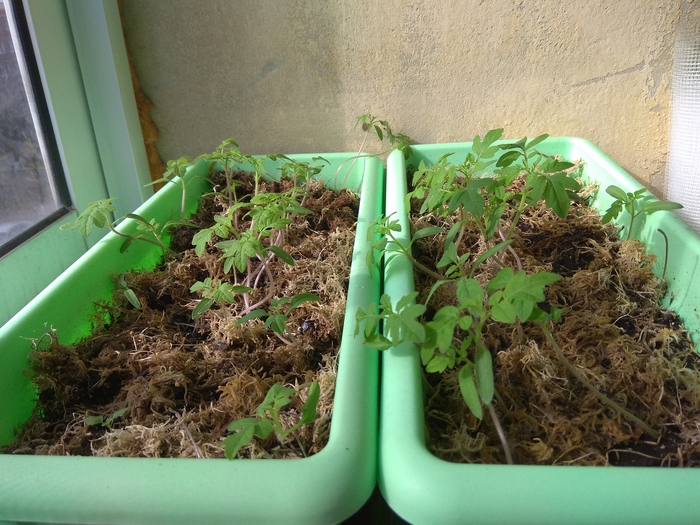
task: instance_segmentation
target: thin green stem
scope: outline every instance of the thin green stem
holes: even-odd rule
[[[153,245],[158,247],[164,251],[178,258],[181,256],[178,253],[171,249],[163,243],[155,232],[154,230],[153,233],[156,239],[157,240],[153,240],[145,237],[139,237],[136,239]],[[107,225],[110,230],[117,235],[121,237],[128,238],[133,238],[133,235],[123,233],[118,231],[112,223],[108,222]]]
[[[434,279],[439,280],[445,280],[446,276],[433,271],[425,266],[415,259],[407,249],[396,238],[389,230],[388,234],[391,239],[401,252],[410,260],[414,267]]]
[[[583,376],[566,357],[562,349],[556,342],[549,329],[544,322],[538,322],[538,324],[560,359],[561,359],[571,374],[602,402],[628,419],[634,422],[638,425],[650,436],[655,440],[660,439],[660,434],[639,418],[620,405],[610,399],[602,393]]]
[[[661,278],[663,280],[665,279],[665,275],[666,273],[668,260],[669,244],[668,238],[664,231],[660,228],[658,228],[657,231],[662,234],[665,240],[665,252],[663,270]]]
[[[497,415],[493,407],[492,402],[486,405],[489,412],[491,418],[500,440],[506,457],[507,464],[512,465],[514,464],[510,449],[507,441],[505,433],[501,425]]]
[[[633,212],[631,213],[630,214],[630,223],[627,235],[627,240],[630,240],[631,238],[634,222],[635,218],[637,214]]]

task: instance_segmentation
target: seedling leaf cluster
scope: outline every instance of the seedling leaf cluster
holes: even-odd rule
[[[406,195],[406,209],[413,209],[417,216],[430,218],[433,225],[418,229],[406,240],[398,218],[382,216],[375,221],[369,235],[380,235],[367,259],[367,264],[378,264],[383,257],[386,264],[396,253],[406,257],[416,270],[435,283],[419,304],[419,291],[397,298],[382,296],[379,304],[356,312],[356,334],[362,330],[366,344],[378,350],[385,350],[406,342],[416,344],[426,373],[443,373],[448,370],[457,369],[460,393],[470,412],[478,419],[484,418],[484,406],[488,409],[509,463],[512,459],[507,441],[492,405],[496,396],[492,355],[483,338],[488,323],[514,324],[535,323],[552,344],[557,345],[550,331],[551,323],[559,322],[566,310],[549,305],[546,294],[547,287],[562,278],[556,273],[543,271],[527,274],[511,244],[525,210],[542,203],[558,217],[566,219],[573,202],[581,202],[580,165],[538,151],[538,147],[548,138],[546,134],[513,142],[501,140],[503,129],[495,129],[474,138],[471,150],[460,164],[452,161],[453,154],[445,154],[430,166],[422,161],[413,174],[411,191]],[[617,199],[606,215],[604,222],[616,217],[624,208],[633,219],[640,214],[679,208],[678,204],[647,200],[639,205],[642,192],[628,195],[614,185],[606,191]],[[659,435],[641,420],[603,394],[579,373],[576,378],[600,400],[655,438]],[[442,257],[432,265],[413,256],[411,247],[425,238],[442,246]],[[447,286],[453,290],[454,303],[437,307],[431,302],[440,288]],[[479,253],[472,254],[464,242],[465,232],[477,230],[481,238]],[[497,269],[487,281],[475,279],[476,268],[486,263]],[[570,369],[574,369],[562,351],[556,354]]]
[[[196,228],[191,238],[195,254],[198,258],[216,256],[216,264],[208,264],[209,275],[202,276],[188,289],[192,295],[191,319],[196,322],[205,315],[218,317],[236,327],[246,323],[261,322],[268,333],[286,345],[293,345],[307,329],[290,325],[290,315],[298,308],[322,301],[322,297],[313,292],[302,292],[288,297],[281,294],[282,286],[276,280],[270,266],[274,264],[295,267],[296,259],[285,249],[288,228],[295,218],[312,213],[304,205],[310,194],[309,186],[329,163],[324,157],[315,157],[309,162],[301,162],[280,154],[268,156],[271,161],[280,161],[279,176],[294,183],[285,190],[276,193],[262,188],[262,179],[270,180],[265,171],[264,158],[244,154],[233,139],[221,143],[214,152],[200,156],[191,163],[187,157],[169,162],[163,177],[153,183],[176,184],[183,190],[182,210],[178,219],[160,225],[131,213],[113,221],[114,207],[109,199],[93,203],[73,222],[64,228],[78,228],[82,235],[89,235],[94,228],[108,227],[114,233],[125,238],[121,250],[125,251],[136,241],[157,245],[169,259],[181,257],[168,247],[168,237],[172,228],[183,225]],[[256,436],[264,441],[273,431],[280,442],[300,427],[314,421],[320,392],[318,382],[308,385],[308,400],[301,408],[301,419],[290,428],[284,428],[279,411],[290,403],[290,397],[295,391],[278,383],[273,386],[256,412],[257,419],[245,418],[232,424],[229,430],[234,433],[224,440],[226,456],[233,459],[243,446]],[[213,198],[225,203],[224,212],[213,216],[213,224],[203,228],[185,220],[186,171],[191,164],[205,162],[210,175],[218,173],[219,186],[214,186]],[[118,277],[117,288],[134,308],[141,308],[143,301],[127,283],[125,275]],[[243,189],[236,172],[247,169],[254,179],[254,189]],[[125,233],[116,227],[127,218],[137,222],[135,233]],[[118,416],[97,421],[97,416],[88,416],[87,424],[111,425]]]

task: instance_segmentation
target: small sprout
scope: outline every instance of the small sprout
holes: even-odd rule
[[[85,416],[84,421],[85,425],[90,426],[100,426],[109,430],[111,430],[115,420],[119,418],[129,410],[129,406],[124,408],[116,411],[111,415],[106,417],[100,415],[92,416]]]
[[[308,385],[308,398],[301,408],[301,419],[290,428],[285,429],[280,419],[280,410],[291,403],[291,396],[298,392],[294,388],[285,387],[280,383],[275,383],[267,393],[263,401],[257,408],[255,418],[244,418],[231,423],[227,430],[235,433],[226,437],[223,441],[223,445],[226,457],[231,460],[235,458],[241,448],[251,442],[255,436],[265,440],[273,431],[280,444],[288,436],[304,425],[313,423],[316,418],[317,407],[320,396],[320,386],[316,381]]]
[[[94,227],[102,228],[106,226],[115,234],[126,239],[120,248],[122,253],[138,240],[157,246],[166,253],[177,256],[164,242],[163,235],[168,228],[180,224],[193,225],[184,221],[169,221],[161,227],[155,220],[148,220],[137,214],[129,213],[115,221],[111,221],[111,215],[115,208],[111,203],[113,198],[90,202],[86,209],[79,215],[75,221],[62,225],[60,229],[65,230],[72,229],[77,227],[82,235],[86,237],[91,233]],[[126,219],[136,220],[138,232],[133,234],[122,233],[116,229],[117,225]]]
[[[207,277],[204,281],[198,281],[190,287],[190,292],[196,292],[201,291],[202,298],[192,312],[192,319],[196,319],[208,310],[216,303],[223,309],[226,304],[230,304],[234,302],[234,294],[238,294],[251,292],[252,288],[240,285],[234,285],[225,282],[219,281],[214,284],[211,277]]]
[[[653,213],[664,210],[668,211],[683,208],[681,204],[675,202],[669,201],[652,200],[646,195],[647,191],[644,187],[634,192],[627,192],[615,185],[610,185],[605,191],[615,199],[606,212],[602,219],[603,224],[607,224],[612,220],[617,218],[623,209],[630,215],[630,223],[627,232],[627,240],[631,239],[635,219],[640,216]]]
[[[368,113],[357,117],[356,126],[361,123],[361,128],[364,133],[362,142],[356,155],[348,159],[341,164],[336,171],[334,184],[336,188],[344,188],[348,178],[353,169],[358,158],[367,157],[379,156],[389,152],[394,149],[401,150],[407,160],[410,156],[412,152],[410,145],[411,139],[407,135],[400,133],[395,133],[390,126],[388,122]],[[368,137],[373,132],[382,143],[385,137],[388,139],[390,146],[388,150],[375,154],[362,154]],[[353,161],[346,173],[340,186],[337,183],[339,173],[345,164],[351,160]]]
[[[320,297],[312,293],[302,293],[290,298],[284,297],[277,299],[272,299],[270,303],[269,312],[263,309],[257,309],[250,312],[241,317],[234,325],[237,326],[254,319],[265,319],[264,326],[278,335],[285,343],[290,344],[294,340],[290,333],[286,334],[292,341],[289,341],[283,338],[287,331],[287,325],[289,314],[303,303],[313,301],[321,301]]]
[[[139,309],[141,308],[141,303],[133,290],[129,288],[126,282],[125,275],[127,274],[121,274],[118,280],[116,290],[122,292],[126,298],[134,308]]]

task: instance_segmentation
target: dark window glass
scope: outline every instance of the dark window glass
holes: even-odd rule
[[[8,0],[0,0],[0,257],[64,214],[70,203],[64,179],[58,168],[56,148],[52,133],[45,100],[40,88],[41,84],[35,59],[31,51],[29,34],[21,3]]]

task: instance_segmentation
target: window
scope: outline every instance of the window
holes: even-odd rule
[[[10,240],[0,238],[0,326],[6,322],[99,239],[105,232],[94,232],[86,241],[75,230],[61,231],[60,225],[70,221],[92,201],[114,196],[118,216],[134,210],[152,193],[152,188],[144,186],[150,179],[116,0],[89,1],[75,0],[0,0],[10,24],[16,23],[16,36],[7,38],[0,34],[6,52],[0,55],[0,79],[5,65],[9,80],[17,67],[30,112],[15,117],[36,141],[33,157],[22,140],[13,140],[6,151],[0,134],[0,177],[4,179],[13,171],[14,181],[0,188],[0,200],[5,190],[18,193],[21,186],[29,187],[29,193],[42,191],[41,206],[37,195],[31,195],[28,205],[15,205],[14,197],[0,203],[0,224],[13,223]],[[36,171],[27,182],[17,172],[28,164]],[[36,186],[39,175],[46,176],[40,187]]]
[[[0,56],[0,68],[4,81],[0,86],[0,256],[9,252],[29,236],[32,231],[36,231],[68,212],[70,201],[63,176],[56,161],[56,147],[51,130],[46,104],[41,90],[38,72],[28,35],[27,26],[21,6],[13,7],[0,0],[0,50],[8,51]]]

